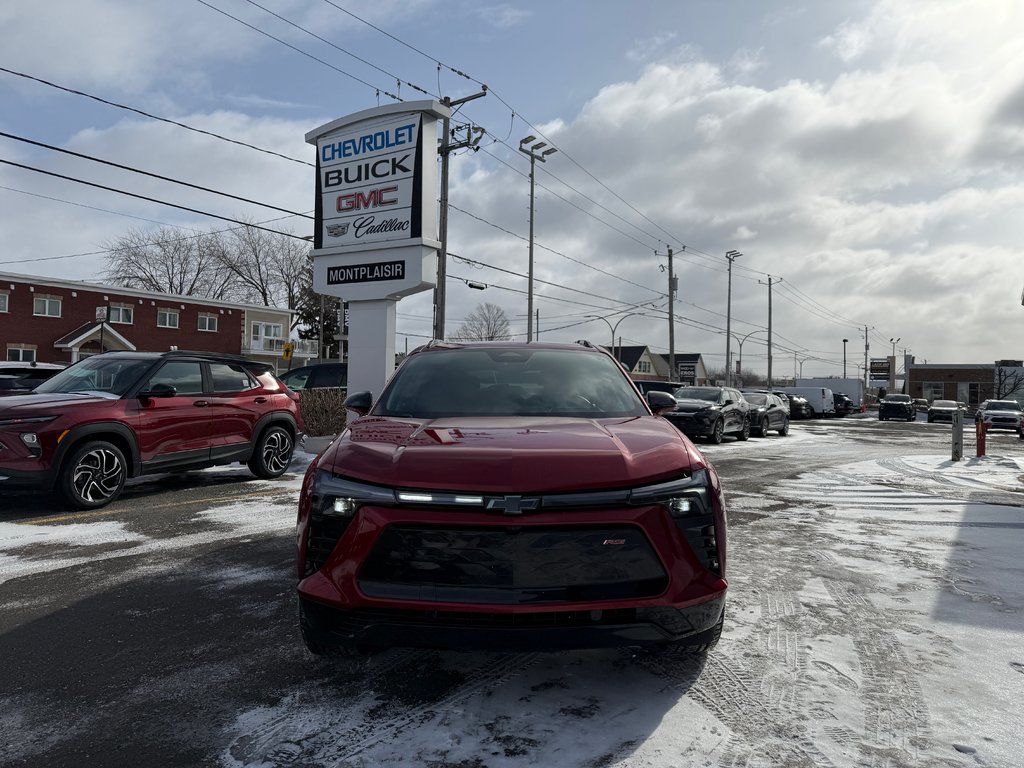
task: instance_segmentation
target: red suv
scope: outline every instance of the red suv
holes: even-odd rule
[[[726,592],[726,511],[717,473],[690,441],[660,414],[676,407],[672,394],[650,391],[645,401],[610,354],[589,344],[505,343],[456,344],[434,342],[411,353],[374,404],[367,392],[350,394],[345,406],[359,416],[309,468],[302,487],[297,528],[300,628],[310,652],[352,654],[392,646],[455,648],[571,648],[674,643],[701,652],[717,642],[723,626]]]
[[[33,393],[0,399],[0,491],[18,488],[57,489],[72,506],[82,509],[100,508],[119,496],[128,477],[245,461],[256,476],[271,479],[284,473],[290,463],[295,443],[303,428],[296,396],[274,377],[269,366],[231,355],[177,352],[159,353],[112,352],[89,357],[40,384]]]

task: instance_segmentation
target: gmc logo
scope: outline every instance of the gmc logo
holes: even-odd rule
[[[375,189],[365,192],[357,192],[338,196],[336,203],[337,212],[344,212],[395,205],[398,201],[396,197],[386,197],[397,193],[398,186],[390,186]]]

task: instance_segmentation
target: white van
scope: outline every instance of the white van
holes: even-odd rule
[[[808,401],[812,410],[812,418],[832,417],[836,414],[832,389],[823,387],[796,387],[778,387],[781,391],[803,397]]]

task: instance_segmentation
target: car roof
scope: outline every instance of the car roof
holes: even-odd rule
[[[0,361],[0,373],[6,373],[12,370],[22,371],[39,370],[49,371],[58,370],[62,370],[67,366],[62,364],[31,362],[5,361]]]

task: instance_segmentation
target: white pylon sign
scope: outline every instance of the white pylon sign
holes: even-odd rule
[[[450,116],[450,109],[439,102],[430,100],[387,105],[342,117],[305,134],[306,141],[317,146],[316,202],[313,259],[313,287],[319,293],[344,298],[350,306],[348,392],[370,390],[377,397],[394,368],[396,302],[402,297],[432,288],[436,283],[438,249],[437,120]]]

